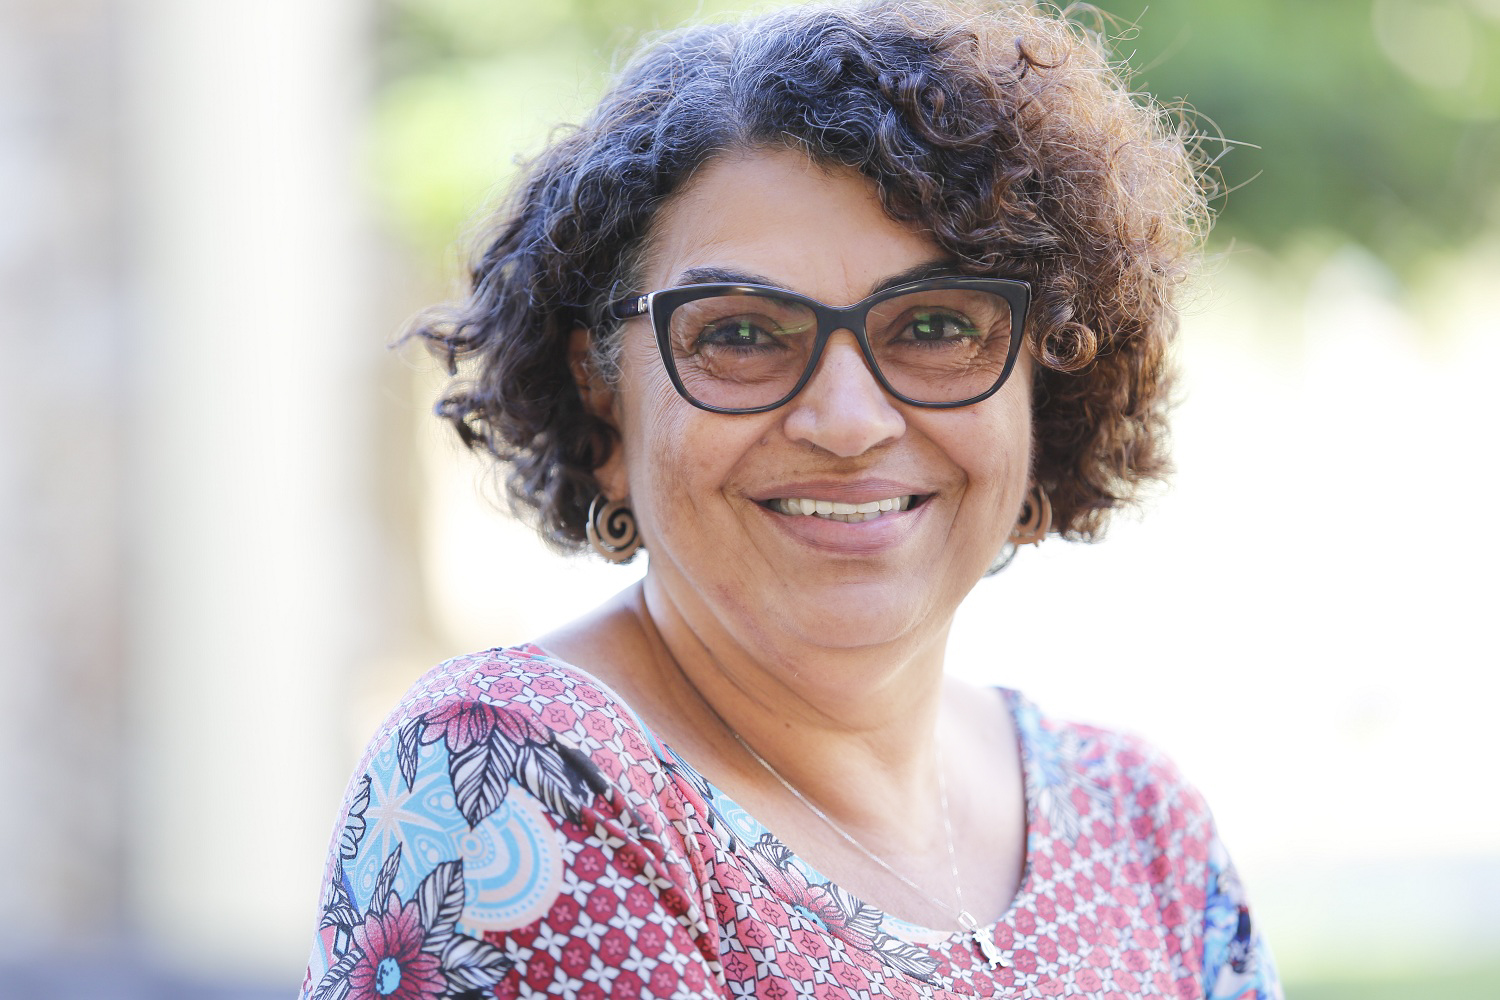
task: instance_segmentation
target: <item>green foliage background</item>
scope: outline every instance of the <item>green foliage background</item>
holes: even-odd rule
[[[1183,98],[1227,138],[1257,147],[1236,149],[1223,161],[1226,185],[1234,189],[1221,203],[1219,239],[1239,238],[1274,250],[1314,229],[1356,240],[1396,266],[1409,266],[1431,251],[1461,245],[1500,220],[1500,0],[1149,0],[1103,0],[1097,5],[1116,19],[1117,46],[1136,68],[1135,85],[1164,99]]]
[[[1201,130],[1231,140],[1218,161],[1226,194],[1218,199],[1217,245],[1250,243],[1274,252],[1308,238],[1357,241],[1398,269],[1409,269],[1434,252],[1455,248],[1500,225],[1500,0],[1150,0],[1101,0],[1096,4],[1120,57],[1134,69],[1133,86],[1169,104],[1185,102]],[[745,10],[748,5],[707,0],[383,0],[379,25],[380,69],[373,140],[380,197],[398,234],[422,253],[451,245],[457,233],[503,190],[517,157],[537,150],[554,124],[576,119],[602,88],[610,67],[639,39],[689,18],[718,18]]]
[[[642,39],[692,18],[724,17],[751,7],[715,0],[693,3],[682,0],[381,0],[378,30],[379,68],[372,141],[375,178],[380,200],[397,235],[425,254],[450,245],[481,209],[503,195],[518,160],[539,151],[553,127],[578,120],[603,90],[611,68]]]

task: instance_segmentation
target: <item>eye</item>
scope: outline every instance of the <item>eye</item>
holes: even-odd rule
[[[922,342],[939,342],[981,337],[981,331],[966,315],[950,310],[928,309],[918,309],[911,312],[902,332],[906,339]]]
[[[756,348],[777,346],[785,335],[778,325],[764,317],[749,315],[722,317],[705,324],[693,340],[694,349],[715,348]]]

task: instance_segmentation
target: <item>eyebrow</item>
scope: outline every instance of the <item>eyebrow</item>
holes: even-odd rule
[[[707,266],[687,269],[680,274],[676,283],[685,285],[718,283],[763,285],[775,288],[786,288],[783,284],[764,275],[718,267]],[[953,261],[948,259],[936,259],[919,264],[881,279],[868,293],[874,294],[896,286],[935,277],[956,275],[960,273]]]

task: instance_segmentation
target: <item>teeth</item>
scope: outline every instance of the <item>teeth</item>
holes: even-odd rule
[[[874,519],[887,512],[908,510],[913,502],[913,497],[908,495],[857,504],[805,498],[790,498],[778,499],[772,503],[773,508],[784,514],[814,516],[850,523],[857,523]]]

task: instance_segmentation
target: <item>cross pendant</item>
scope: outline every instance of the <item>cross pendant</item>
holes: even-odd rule
[[[1009,964],[1000,949],[996,946],[991,938],[981,930],[977,929],[971,932],[971,937],[985,960],[989,968],[993,969],[997,967],[1008,968]]]
[[[972,940],[990,969],[1011,967],[1003,952],[996,946],[992,938],[978,925],[976,920],[966,911],[962,911],[959,918],[960,922]]]

